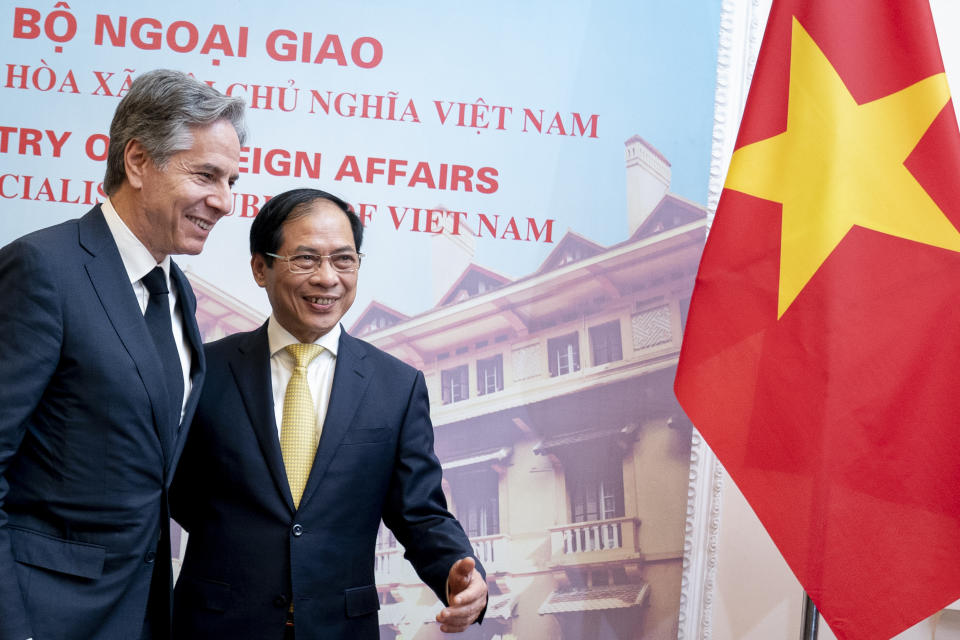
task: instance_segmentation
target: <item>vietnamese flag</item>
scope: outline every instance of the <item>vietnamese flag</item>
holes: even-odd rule
[[[774,0],[729,172],[699,269],[675,384],[680,403],[750,503],[802,585],[839,639],[887,639],[960,597],[960,138],[927,0]]]

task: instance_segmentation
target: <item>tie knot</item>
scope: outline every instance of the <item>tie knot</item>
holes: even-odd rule
[[[296,367],[307,367],[312,360],[318,356],[323,350],[322,346],[310,343],[310,344],[299,343],[286,346],[285,348],[295,359],[296,363]]]
[[[168,294],[169,292],[165,275],[161,267],[157,266],[142,278],[141,281],[151,295]]]

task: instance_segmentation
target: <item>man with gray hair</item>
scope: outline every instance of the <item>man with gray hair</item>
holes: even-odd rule
[[[245,131],[243,104],[182,73],[158,69],[135,79],[114,114],[104,187],[109,197],[80,218],[26,235],[0,249],[0,640],[125,640],[170,638],[171,592],[168,490],[197,401],[206,368],[191,287],[170,254],[199,254],[213,225],[230,211]]]

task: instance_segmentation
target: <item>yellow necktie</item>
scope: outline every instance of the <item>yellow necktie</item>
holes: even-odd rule
[[[298,507],[315,457],[319,436],[317,426],[317,416],[307,381],[306,372],[307,366],[324,348],[314,344],[292,344],[284,348],[295,358],[295,368],[286,389],[283,408],[280,439],[282,456],[295,506]]]

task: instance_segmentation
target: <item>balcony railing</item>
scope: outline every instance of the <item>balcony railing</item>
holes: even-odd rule
[[[550,529],[552,560],[562,564],[568,564],[574,555],[596,552],[609,554],[615,552],[626,554],[639,552],[638,540],[639,518],[614,518],[613,519],[567,524]]]
[[[401,546],[378,548],[375,554],[375,580],[377,584],[387,584],[400,583],[405,584],[414,583],[419,580],[412,567],[403,557],[404,550]]]
[[[475,554],[488,572],[503,570],[509,565],[508,555],[509,547],[509,538],[503,534],[495,534],[486,536],[476,536],[469,538]]]
[[[376,548],[375,556],[375,579],[377,584],[408,584],[419,583],[419,579],[411,565],[403,557],[404,550],[400,545],[392,547],[386,546]],[[470,540],[476,556],[488,572],[505,570],[509,561],[509,537],[503,534],[471,537]]]

